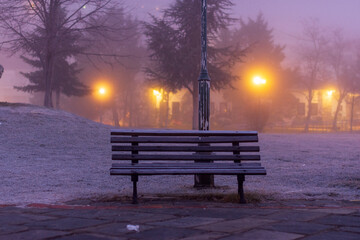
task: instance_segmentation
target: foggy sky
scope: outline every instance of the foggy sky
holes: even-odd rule
[[[275,42],[279,44],[287,44],[286,53],[288,58],[287,62],[291,62],[291,54],[297,42],[297,37],[301,36],[302,26],[302,22],[310,17],[319,19],[321,25],[327,28],[343,28],[346,37],[353,38],[360,38],[360,29],[358,25],[360,22],[360,0],[233,0],[235,5],[232,11],[233,17],[246,19],[249,18],[255,18],[260,12],[263,13],[264,17],[268,22],[270,27],[274,29]],[[16,58],[9,59],[4,52],[0,52],[0,62],[5,68],[5,72],[0,82],[0,101],[19,102],[28,102],[28,95],[13,90],[13,85],[21,85],[26,83],[23,77],[16,73],[20,70],[26,68],[25,72],[30,68]],[[174,1],[170,0],[122,0],[127,5],[129,10],[141,20],[148,20],[148,13],[159,15],[161,11]]]

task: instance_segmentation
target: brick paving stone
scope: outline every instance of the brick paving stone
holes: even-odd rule
[[[0,225],[0,235],[2,235],[6,234],[19,232],[23,231],[28,230],[28,227],[24,226],[10,225]]]
[[[360,227],[340,227],[339,230],[342,231],[354,232],[355,233],[360,233]]]
[[[360,234],[345,232],[330,231],[328,232],[320,233],[318,234],[303,238],[302,240],[359,240],[360,238]]]
[[[41,230],[30,230],[28,231],[23,232],[7,235],[2,235],[0,236],[0,240],[30,240],[39,239],[52,238],[62,236],[70,233],[62,231]]]
[[[196,235],[189,237],[183,238],[180,240],[213,240],[221,238],[229,235],[230,234],[215,232],[211,232],[202,234],[198,235]]]
[[[88,232],[99,233],[101,234],[115,236],[119,236],[133,232],[127,229],[127,226],[128,224],[135,225],[137,224],[127,223],[109,223],[111,224],[102,225],[97,227],[93,227],[85,229],[84,229],[81,231]],[[154,226],[144,225],[139,225],[139,230],[140,232],[148,230],[154,228]]]
[[[77,229],[104,224],[109,222],[103,220],[89,219],[69,218],[62,218],[64,219],[49,220],[45,222],[33,222],[25,224],[27,226],[31,228],[43,229],[60,230],[72,230]]]
[[[296,210],[283,210],[276,213],[269,215],[265,216],[265,218],[273,219],[277,220],[296,221],[308,221],[322,217],[323,217],[329,214],[316,212],[306,211],[307,212]]]
[[[231,233],[244,231],[257,227],[276,222],[275,220],[256,218],[252,218],[248,217],[250,218],[246,218],[215,223],[202,226],[195,228],[198,229],[207,231],[211,231],[224,232]]]
[[[173,227],[184,228],[189,228],[204,225],[219,222],[223,221],[223,219],[219,218],[212,218],[194,217],[181,217],[183,218],[178,218],[170,220],[158,222],[149,223],[152,225],[161,226]]]
[[[356,216],[350,216],[336,215],[333,215],[329,216],[317,219],[312,222],[323,224],[336,225],[345,226],[360,227],[360,217]]]
[[[276,231],[292,233],[303,234],[305,235],[314,234],[324,230],[332,228],[332,226],[313,223],[302,222],[286,221],[287,222],[282,222],[269,225],[262,227],[264,229]]]
[[[175,228],[169,228],[165,227],[163,228],[156,228],[145,231],[142,232],[129,234],[127,235],[128,239],[147,239],[166,240],[179,239],[198,235],[204,232],[201,232],[203,231],[193,229]]]
[[[303,237],[303,235],[297,234],[280,232],[263,230],[257,230],[255,229],[244,233],[238,234],[223,238],[220,238],[220,240],[268,240],[272,239],[281,240],[292,240],[297,239]]]

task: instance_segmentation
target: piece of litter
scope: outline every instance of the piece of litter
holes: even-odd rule
[[[132,231],[140,232],[139,227],[139,225],[127,225],[127,230]]]

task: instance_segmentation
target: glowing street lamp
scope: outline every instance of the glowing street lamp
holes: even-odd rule
[[[155,89],[153,89],[153,95],[155,96],[156,100],[156,107],[159,108],[160,108],[160,103],[162,100],[163,96],[162,92],[159,91]]]
[[[265,81],[267,80],[259,76],[255,76],[253,79],[253,83],[256,85],[265,85],[267,81]]]
[[[105,95],[106,93],[106,88],[102,87],[99,89],[99,94],[101,95]]]
[[[327,93],[328,97],[332,97],[334,92],[336,91],[334,90],[328,90]]]

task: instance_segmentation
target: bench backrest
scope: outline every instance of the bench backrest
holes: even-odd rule
[[[253,131],[216,131],[176,130],[121,130],[117,129],[111,131],[111,140],[113,153],[112,160],[129,160],[136,164],[139,160],[152,161],[170,161],[174,160],[189,161],[232,161],[236,162],[245,161],[256,161],[260,160],[260,154],[253,154],[259,151],[259,147],[250,143],[258,142],[258,133]]]

